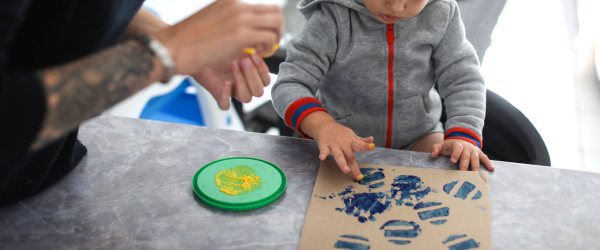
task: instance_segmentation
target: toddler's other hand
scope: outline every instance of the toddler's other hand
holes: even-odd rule
[[[374,137],[362,138],[356,135],[353,130],[334,121],[322,125],[314,137],[318,144],[320,151],[319,157],[321,161],[325,160],[327,156],[331,154],[340,168],[345,173],[349,173],[351,170],[355,179],[358,180],[362,179],[362,175],[359,169],[354,152],[357,151],[368,151],[374,149],[373,138]]]
[[[488,170],[493,171],[495,169],[492,165],[487,155],[482,152],[479,148],[468,142],[458,139],[449,139],[433,145],[431,151],[431,157],[435,158],[440,155],[449,156],[451,157],[451,162],[456,163],[460,158],[459,170],[468,170],[470,164],[472,171],[478,171],[480,167],[480,162],[483,163]]]

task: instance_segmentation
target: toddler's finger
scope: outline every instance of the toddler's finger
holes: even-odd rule
[[[359,137],[361,141],[365,142],[366,143],[372,143],[374,139],[372,138],[374,137],[370,136],[366,138],[363,138]]]
[[[490,160],[487,156],[487,155],[482,152],[478,155],[480,155],[480,160],[489,171],[494,171],[495,169],[492,165],[491,161]]]
[[[340,168],[344,173],[348,173],[351,169],[350,168],[346,162],[346,158],[345,158],[343,153],[339,148],[335,149],[336,148],[332,149],[331,150],[331,151],[336,162]]]
[[[355,151],[368,151],[372,150],[375,146],[373,143],[366,143],[360,140],[354,140],[352,144],[352,149]]]
[[[464,171],[468,170],[471,158],[470,156],[470,152],[466,151],[463,151],[461,157],[460,156],[459,170]]]
[[[320,146],[319,149],[320,147],[320,152],[319,159],[322,161],[324,161],[328,155],[330,155],[331,152],[330,151],[329,147],[325,146]]]
[[[461,154],[462,154],[463,148],[463,146],[459,143],[454,143],[451,147],[451,151],[450,149],[451,155],[451,162],[453,163],[457,163]]]
[[[436,143],[438,144],[434,144],[431,149],[431,157],[434,158],[438,157],[443,147],[443,143]]]
[[[471,169],[474,171],[479,171],[480,167],[480,163],[479,154],[472,152],[470,157],[471,159]]]
[[[358,181],[362,180],[363,176],[358,166],[354,152],[350,149],[345,149],[347,150],[343,150],[347,163],[350,168],[355,179]]]

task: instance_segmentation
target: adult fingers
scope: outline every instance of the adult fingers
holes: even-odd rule
[[[450,153],[451,151],[451,162],[454,163],[458,162],[460,156],[463,150],[463,146],[459,143],[454,143],[451,148]]]
[[[443,142],[435,144],[434,144],[431,149],[431,157],[434,158],[438,157],[443,148]]]
[[[279,43],[279,34],[273,30],[259,29],[247,29],[239,35],[238,40],[243,42],[243,47],[251,47],[256,48],[256,52],[260,54],[267,51],[271,51],[274,46]]]
[[[229,81],[226,81],[224,84],[222,94],[220,98],[216,98],[219,108],[223,110],[228,110],[230,107],[230,99],[232,92],[233,87],[233,83]]]
[[[346,159],[342,150],[338,148],[333,148],[335,149],[330,149],[334,159],[340,168],[344,173],[348,173],[348,169],[350,169],[350,168],[346,162]]]
[[[352,173],[352,174],[356,180],[361,180],[362,178],[362,173],[361,173],[353,150],[351,149],[345,149],[347,150],[343,150],[343,152],[345,156],[346,162],[348,163],[348,167],[349,167]]]
[[[471,169],[474,171],[479,171],[480,167],[480,163],[479,154],[475,152],[472,152],[470,156],[471,165]]]
[[[482,152],[480,152],[479,157],[480,155],[480,160],[489,171],[494,171],[495,169],[492,165],[492,164],[490,160],[487,156],[487,155]]]
[[[269,74],[269,70],[268,67],[262,58],[257,54],[256,54],[252,56],[252,57],[259,75],[262,81],[264,87],[268,86],[270,84],[271,78]]]
[[[471,152],[463,150],[463,151],[460,157],[459,170],[465,171],[468,170],[470,162],[470,158],[471,160],[470,154]]]
[[[264,93],[264,85],[255,65],[250,58],[247,57],[241,60],[242,69],[246,82],[247,86],[252,96],[261,97]]]
[[[270,29],[277,32],[279,38],[281,37],[283,26],[284,20],[281,11],[281,9],[276,6],[257,5],[253,5],[252,9],[255,14],[253,20],[249,21],[251,26],[263,29]]]
[[[248,88],[241,67],[240,63],[241,64],[239,60],[234,60],[233,63],[233,73],[235,81],[235,92],[234,97],[240,101],[246,103],[250,102],[252,99],[252,97]]]

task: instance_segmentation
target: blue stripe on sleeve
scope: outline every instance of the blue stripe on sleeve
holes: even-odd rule
[[[477,144],[477,147],[481,148],[480,142],[476,139],[470,135],[466,133],[462,132],[451,132],[447,137],[447,138],[454,137],[461,137],[469,139],[473,141]]]
[[[305,111],[310,108],[317,107],[323,107],[317,103],[307,103],[298,108],[294,113],[292,117],[292,124],[294,127],[292,128],[296,129],[296,122],[298,117]]]

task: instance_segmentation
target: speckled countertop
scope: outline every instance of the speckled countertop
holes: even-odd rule
[[[0,249],[296,249],[316,178],[319,164],[317,147],[315,141],[152,121],[106,116],[100,116],[81,125],[79,138],[88,147],[88,154],[76,169],[54,186],[38,195],[14,205],[0,209]],[[496,170],[489,178],[491,204],[493,245],[495,249],[597,249],[600,245],[600,174],[594,173],[503,162],[494,162]],[[215,160],[239,156],[259,158],[276,164],[284,171],[288,179],[286,192],[271,205],[251,211],[225,211],[208,206],[197,198],[192,189],[192,178],[200,167]],[[359,163],[439,169],[457,169],[447,158],[431,159],[428,154],[376,148],[372,151],[357,154]]]

